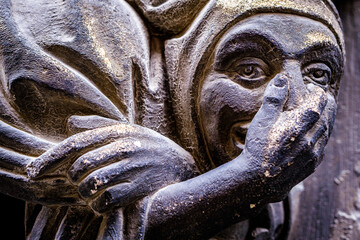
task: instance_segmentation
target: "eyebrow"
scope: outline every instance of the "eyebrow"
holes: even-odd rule
[[[231,55],[238,53],[244,53],[250,49],[256,52],[255,53],[265,55],[264,57],[268,59],[279,57],[294,57],[298,59],[308,60],[307,53],[313,52],[324,56],[325,57],[329,57],[336,58],[329,63],[334,64],[338,67],[342,65],[343,58],[339,47],[328,41],[324,42],[318,42],[304,49],[297,53],[290,54],[283,51],[279,43],[269,35],[264,32],[260,32],[255,29],[247,29],[247,30],[233,34],[227,38],[222,41],[222,42],[217,46],[221,48],[216,52],[216,58],[220,57],[223,61],[226,56],[231,59]],[[258,47],[268,49],[268,52],[264,53]],[[267,55],[271,52],[277,56]],[[334,53],[336,54],[329,54]]]
[[[279,46],[277,46],[276,41],[272,41],[271,37],[263,33],[263,32],[259,33],[258,31],[254,30],[248,30],[250,31],[239,32],[241,33],[234,34],[223,41],[226,42],[220,45],[221,49],[219,52],[223,51],[224,49],[228,49],[229,45],[237,43],[250,43],[256,45],[265,45],[269,47],[269,48],[273,48],[274,47],[279,48]],[[249,37],[254,38],[256,39],[249,39]]]
[[[252,53],[255,55],[259,55],[270,62],[273,59],[278,58],[283,55],[283,52],[281,51],[279,46],[274,43],[276,41],[271,41],[271,37],[261,34],[256,31],[250,30],[252,31],[246,31],[235,34],[225,39],[218,45],[218,49],[215,54],[215,60],[216,58],[215,67],[223,68],[224,65],[232,59],[237,58],[241,55]]]
[[[300,59],[304,62],[310,62],[315,60],[327,62],[329,64],[333,71],[337,68],[341,68],[343,65],[343,57],[339,48],[335,45],[330,42],[318,42],[313,45],[306,48],[304,50],[297,54],[299,58]]]

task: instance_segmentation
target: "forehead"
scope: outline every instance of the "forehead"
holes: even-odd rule
[[[322,23],[309,18],[290,14],[260,14],[253,16],[239,22],[234,26],[225,34],[220,43],[220,46],[236,40],[243,34],[259,35],[265,38],[271,42],[286,54],[297,54],[303,50],[322,43],[330,44],[340,49],[333,33]]]

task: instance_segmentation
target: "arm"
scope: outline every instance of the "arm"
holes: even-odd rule
[[[27,167],[27,172],[30,178],[34,180],[42,178],[53,172],[63,171],[74,186],[78,186],[78,190],[82,198],[98,212],[103,213],[111,209],[128,205],[152,193],[161,188],[173,183],[182,181],[196,176],[198,172],[192,156],[171,140],[152,130],[135,125],[118,123],[112,126],[94,129],[73,135],[29,163]]]
[[[188,239],[206,237],[235,222],[248,217],[265,204],[281,199],[297,183],[313,172],[327,139],[323,125],[323,113],[327,100],[322,90],[316,91],[299,108],[289,111],[282,111],[287,97],[287,81],[279,79],[270,85],[265,94],[263,105],[254,119],[249,130],[245,150],[238,158],[209,172],[181,183],[193,176],[196,171],[192,168],[191,157],[184,153],[179,146],[154,131],[134,125],[122,124],[89,131],[72,136],[57,147],[54,154],[43,154],[40,161],[33,161],[29,166],[29,175],[34,178],[38,178],[64,164],[64,156],[76,162],[68,161],[68,176],[74,184],[79,186],[79,192],[95,210],[105,214],[112,209],[126,206],[143,197],[149,195],[158,189],[163,188],[150,198],[145,226],[145,235],[147,239],[170,239],[180,237]]]
[[[239,157],[213,170],[192,179],[163,188],[152,196],[148,208],[145,235],[146,239],[204,239],[212,236],[220,230],[232,224],[248,218],[267,203],[278,201],[282,199],[292,187],[312,173],[318,164],[328,136],[325,121],[327,115],[324,110],[332,112],[333,108],[329,107],[324,91],[320,89],[312,92],[298,108],[284,112],[283,107],[287,98],[288,90],[286,78],[275,78],[269,85],[265,93],[263,105],[251,123],[247,136],[245,149]]]
[[[187,181],[171,185],[159,191],[151,198],[149,206],[145,235],[147,239],[203,239],[205,236],[210,237],[227,226],[248,218],[257,208],[261,208],[266,202],[260,197],[264,195],[261,179],[257,172],[261,169],[252,169],[247,165],[244,155],[242,155],[236,159],[200,176]]]
[[[65,174],[57,172],[51,173],[40,179],[30,179],[27,175],[27,167],[30,162],[37,161],[44,152],[50,152],[56,144],[34,135],[48,136],[51,140],[55,136],[59,139],[64,138],[66,129],[64,125],[65,120],[75,112],[79,114],[79,105],[84,112],[89,111],[118,120],[124,119],[121,113],[108,98],[83,76],[70,68],[62,61],[57,59],[39,46],[31,37],[21,31],[14,18],[16,14],[11,1],[7,0],[0,5],[0,50],[1,54],[0,99],[0,181],[0,191],[4,193],[23,200],[45,204],[85,204],[78,195],[77,187],[72,185]],[[21,130],[15,126],[22,126]]]

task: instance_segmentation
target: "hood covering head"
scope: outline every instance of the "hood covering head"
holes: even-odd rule
[[[341,51],[344,56],[344,39],[341,22],[338,13],[336,9],[330,0],[210,0],[185,33],[177,38],[166,41],[165,48],[165,54],[170,84],[171,94],[177,128],[182,146],[192,153],[196,160],[201,171],[206,171],[214,167],[206,156],[206,150],[202,141],[201,132],[199,126],[196,105],[199,89],[199,83],[209,57],[213,51],[216,44],[226,31],[240,21],[246,18],[257,14],[266,13],[281,13],[292,14],[309,18],[321,22],[330,29],[336,38]]]

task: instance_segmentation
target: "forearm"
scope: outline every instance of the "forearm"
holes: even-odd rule
[[[270,196],[265,186],[261,173],[262,169],[256,169],[252,166],[247,165],[245,157],[241,154],[238,158],[215,169],[192,179],[179,183],[171,185],[157,192],[151,199],[149,204],[145,234],[145,239],[201,239],[210,237],[220,230],[227,226],[247,218],[254,213],[268,202],[272,200],[271,197],[264,197],[264,195]]]

